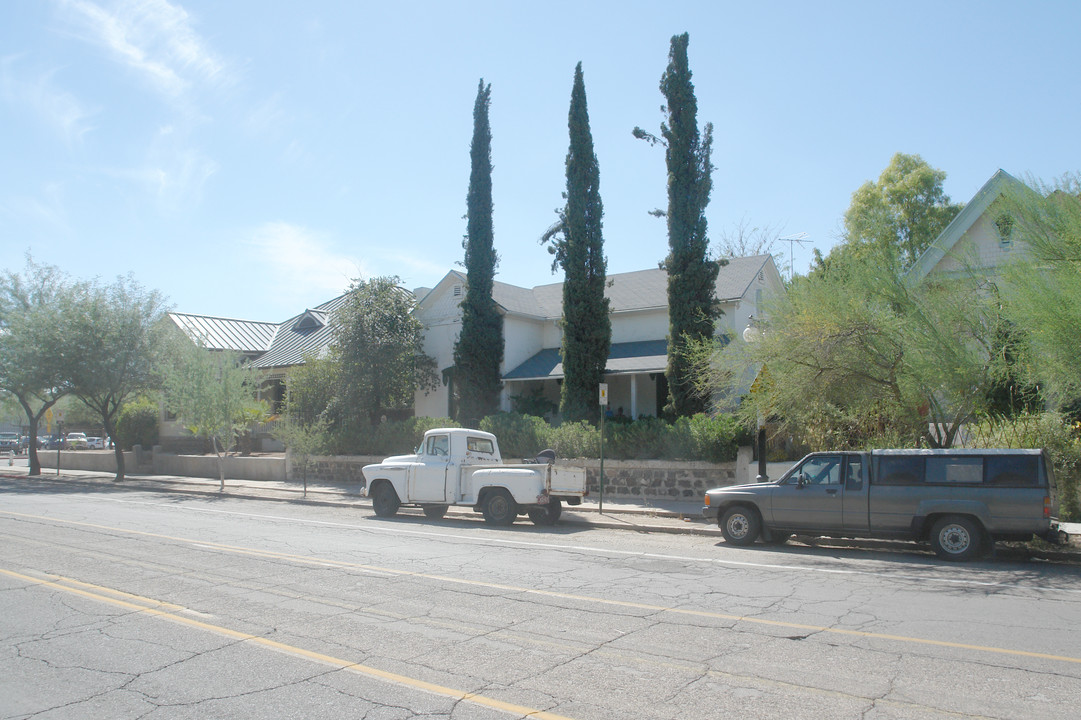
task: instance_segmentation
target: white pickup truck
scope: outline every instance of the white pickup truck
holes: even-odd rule
[[[493,434],[477,430],[457,428],[441,428],[428,431],[416,454],[388,457],[382,463],[365,466],[363,472],[366,482],[365,494],[372,499],[374,511],[381,517],[392,517],[402,505],[420,506],[428,518],[442,518],[450,505],[472,506],[489,524],[510,525],[519,514],[527,514],[536,525],[552,525],[559,519],[563,502],[577,506],[588,493],[585,470],[556,465],[553,457],[544,462],[516,465],[503,465],[496,438]]]

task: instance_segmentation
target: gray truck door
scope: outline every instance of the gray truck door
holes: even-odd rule
[[[865,464],[861,455],[851,454],[847,456],[843,494],[843,524],[845,530],[869,530],[869,519],[867,495],[867,481],[865,475]]]
[[[844,456],[840,454],[822,454],[809,457],[780,485],[772,492],[772,507],[773,525],[786,529],[829,530],[839,530],[843,528],[843,509],[844,487],[842,481],[842,472],[844,465]],[[798,482],[801,475],[805,481],[802,485]]]
[[[447,503],[446,488],[449,465],[450,439],[449,435],[430,435],[420,455],[418,464],[412,468],[408,502],[431,503]]]

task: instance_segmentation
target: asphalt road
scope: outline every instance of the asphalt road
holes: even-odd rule
[[[100,486],[31,485],[0,480],[0,718],[468,718],[957,718],[1075,718],[1081,715],[1081,582],[1075,566],[1036,562],[948,565],[918,555],[839,548],[733,549],[715,538],[580,528],[489,527],[469,520],[381,519],[355,508],[157,494]]]

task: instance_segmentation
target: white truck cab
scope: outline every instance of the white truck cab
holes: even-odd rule
[[[558,520],[563,502],[576,506],[587,493],[585,470],[556,465],[554,461],[507,466],[503,464],[496,437],[484,431],[460,428],[439,428],[427,431],[421,446],[415,454],[389,457],[381,463],[366,466],[362,469],[366,480],[365,493],[372,499],[375,512],[382,517],[393,516],[401,505],[420,506],[428,518],[441,518],[450,505],[466,505],[483,514],[487,522],[498,525],[510,525],[519,514],[527,514],[536,525],[552,525]]]

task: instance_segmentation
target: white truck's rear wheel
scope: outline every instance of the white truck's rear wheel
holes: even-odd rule
[[[482,508],[484,519],[489,523],[495,525],[506,526],[513,523],[518,513],[518,506],[508,491],[502,488],[496,488],[486,495]]]
[[[528,509],[528,515],[530,519],[535,525],[542,526],[550,526],[555,524],[558,520],[561,514],[561,501],[558,499],[551,499],[547,505]]]

